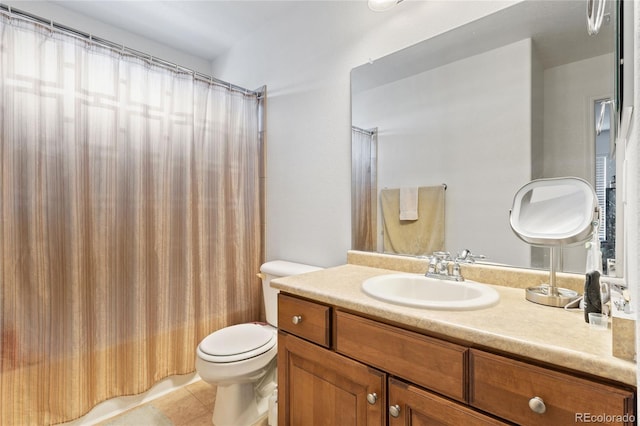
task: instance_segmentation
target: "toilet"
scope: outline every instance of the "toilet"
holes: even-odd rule
[[[296,275],[321,269],[314,266],[278,260],[265,263],[260,267],[267,323],[253,322],[229,326],[214,332],[203,339],[198,346],[196,352],[196,370],[202,380],[217,387],[216,396],[212,419],[215,426],[252,426],[267,416],[269,408],[269,397],[273,395],[277,385],[276,361],[277,349],[277,295],[279,291],[270,287],[270,281],[275,278]]]

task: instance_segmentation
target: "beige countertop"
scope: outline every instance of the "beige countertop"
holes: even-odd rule
[[[636,386],[636,363],[613,357],[611,328],[605,331],[592,329],[584,320],[583,312],[543,306],[526,301],[523,289],[492,285],[500,295],[500,302],[493,307],[470,311],[455,311],[433,310],[401,306],[377,300],[365,294],[361,289],[361,283],[366,279],[378,275],[394,273],[398,271],[348,264],[323,270],[290,277],[280,278],[270,281],[273,287],[290,294],[297,295],[418,329],[509,353],[631,385]]]

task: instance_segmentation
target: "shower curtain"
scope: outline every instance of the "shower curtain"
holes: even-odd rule
[[[377,129],[367,130],[352,126],[352,248],[356,250],[371,251],[376,251],[377,247],[377,155]]]
[[[98,403],[112,397],[141,393],[166,376],[193,372],[196,346],[205,335],[226,325],[253,320],[261,315],[260,282],[256,276],[262,259],[262,148],[258,130],[259,96],[197,79],[193,74],[163,66],[14,16],[0,14],[0,138],[0,425],[57,423],[80,417]]]

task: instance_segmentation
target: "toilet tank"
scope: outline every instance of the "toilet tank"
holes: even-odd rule
[[[323,269],[319,267],[298,263],[280,260],[275,260],[263,264],[260,269],[261,273],[263,288],[263,294],[265,306],[266,318],[267,322],[277,328],[277,298],[278,290],[270,286],[270,281],[275,278],[291,276]]]

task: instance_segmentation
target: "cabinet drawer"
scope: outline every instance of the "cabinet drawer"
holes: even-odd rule
[[[331,308],[327,306],[279,293],[278,298],[278,328],[302,338],[326,347],[330,347],[330,320]]]
[[[355,359],[432,390],[460,401],[466,401],[465,382],[466,371],[465,360],[467,349],[463,347],[402,329],[373,321],[343,312],[337,311],[336,316],[336,350]]]
[[[475,411],[464,405],[452,401],[399,380],[391,378],[389,382],[388,390],[390,411],[389,426],[416,425],[457,425],[474,426],[505,425],[507,424]],[[396,413],[391,412],[392,407],[396,407]]]
[[[547,369],[476,350],[470,350],[470,388],[469,403],[475,407],[521,425],[563,425],[596,421],[600,424],[633,424],[634,402],[633,392],[612,386],[590,381]],[[536,413],[530,406],[530,401],[533,406],[544,412]],[[535,396],[540,399],[531,401]]]

